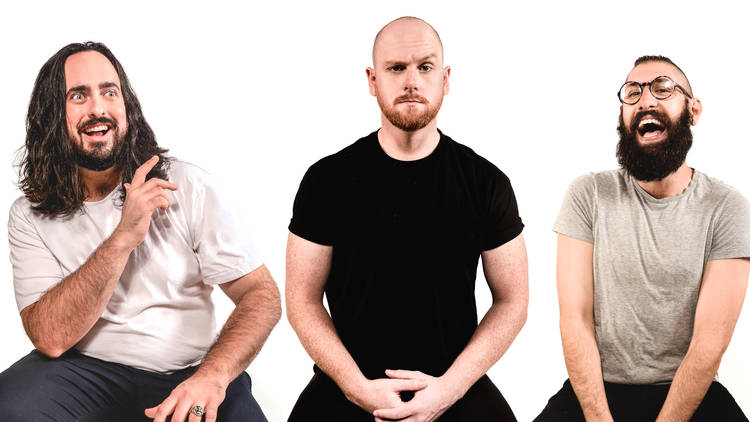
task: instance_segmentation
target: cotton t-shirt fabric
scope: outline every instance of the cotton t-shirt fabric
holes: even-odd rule
[[[167,191],[171,204],[168,209],[154,211],[148,233],[144,241],[133,250],[104,312],[92,328],[75,347],[81,353],[96,358],[154,372],[167,373],[182,369],[199,363],[217,336],[213,304],[210,297],[214,285],[234,280],[250,272],[262,263],[240,221],[225,207],[206,173],[193,165],[176,160],[171,163],[168,179],[179,187],[175,192]],[[81,266],[98,247],[109,237],[120,222],[122,209],[119,186],[105,198],[96,202],[85,202],[82,210],[69,217],[46,217],[32,210],[30,202],[24,197],[17,199],[10,209],[8,230],[16,299],[20,310],[37,301],[43,294]]]
[[[399,161],[388,156],[382,149],[375,132],[339,152],[315,163],[304,176],[297,194],[289,230],[296,235],[316,243],[333,247],[331,266],[325,289],[331,316],[339,337],[367,378],[383,378],[385,368],[413,369],[441,376],[466,345],[477,327],[477,313],[474,292],[477,264],[481,252],[495,248],[518,236],[523,227],[509,180],[499,169],[467,147],[442,134],[435,150],[425,158],[413,161]]]
[[[629,384],[670,383],[687,350],[691,339],[696,306],[705,265],[710,260],[750,257],[750,204],[735,189],[696,170],[688,187],[680,195],[659,199],[652,197],[624,169],[584,175],[575,180],[566,193],[554,230],[559,233],[594,244],[594,326],[605,381]]]

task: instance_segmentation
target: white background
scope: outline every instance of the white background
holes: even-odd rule
[[[375,99],[368,95],[365,73],[374,34],[389,20],[404,15],[422,16],[441,33],[447,64],[452,66],[451,90],[439,116],[439,128],[455,139],[470,146],[504,170],[513,183],[524,222],[529,258],[531,296],[528,322],[506,355],[489,372],[522,422],[534,418],[566,378],[558,329],[558,310],[554,276],[556,235],[550,230],[568,182],[584,172],[614,168],[618,103],[615,94],[638,55],[664,53],[685,70],[704,106],[688,164],[732,185],[750,197],[747,163],[750,150],[747,128],[750,64],[746,46],[750,36],[742,9],[720,2],[590,2],[517,2],[488,6],[480,2],[440,2],[426,1],[212,3],[200,2],[15,2],[3,5],[0,14],[0,75],[2,98],[0,102],[0,209],[7,210],[19,193],[15,186],[14,153],[23,143],[26,108],[37,72],[46,60],[66,43],[93,40],[106,43],[124,65],[159,141],[177,157],[201,165],[231,191],[283,293],[286,231],[297,186],[308,166],[378,128],[380,116]],[[259,357],[250,366],[255,396],[271,421],[284,421],[311,374],[313,366],[284,317],[273,332]],[[745,309],[720,369],[720,378],[750,415],[750,312]],[[0,371],[30,351],[31,346],[22,329],[13,294],[12,275],[7,258],[0,259],[0,313],[4,343],[0,351]],[[483,279],[477,281],[480,315],[489,307],[489,292]],[[229,312],[229,301],[218,293],[220,319]],[[5,241],[0,242],[0,256],[8,256]]]

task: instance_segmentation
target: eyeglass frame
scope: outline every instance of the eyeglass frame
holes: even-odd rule
[[[623,104],[630,105],[634,105],[638,103],[642,97],[644,91],[643,88],[644,86],[648,86],[650,92],[653,97],[659,100],[665,100],[671,97],[674,92],[674,88],[668,96],[660,98],[653,92],[652,88],[655,81],[660,78],[665,78],[669,80],[673,83],[675,88],[679,88],[685,96],[686,96],[690,99],[694,98],[687,90],[680,85],[675,82],[671,77],[664,75],[660,75],[653,79],[652,81],[648,82],[641,83],[633,81],[628,81],[623,84],[620,88],[617,93],[618,100]],[[627,85],[631,85],[633,84],[638,85],[640,91],[640,95],[636,101],[632,103],[628,103],[623,100],[620,94],[623,88]]]

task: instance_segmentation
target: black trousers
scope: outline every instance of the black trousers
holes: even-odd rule
[[[654,421],[666,399],[670,384],[654,385],[632,385],[604,382],[605,390],[611,413],[615,422],[626,421]],[[713,382],[690,421],[697,422],[748,422],[747,418],[726,388],[717,382]],[[571,422],[576,421],[585,422],[582,410],[569,380],[567,380],[560,391],[551,398],[545,408],[533,422]]]
[[[323,421],[330,422],[373,422],[374,418],[372,414],[368,413],[349,401],[335,383],[322,372],[317,372],[301,394],[290,415],[288,421],[293,422]],[[437,422],[482,422],[486,421],[501,422],[515,422],[516,419],[511,409],[499,391],[485,374],[472,386],[463,398],[458,401],[439,418]]]
[[[55,359],[50,359],[35,350],[0,374],[0,419],[4,422],[84,422],[94,422],[98,421],[115,422],[151,421],[144,415],[144,410],[162,402],[178,384],[189,377],[197,368],[190,368],[166,375],[141,370],[85,356],[72,350]],[[251,380],[244,372],[227,387],[225,400],[218,409],[218,421],[247,421],[268,422],[251,394]]]

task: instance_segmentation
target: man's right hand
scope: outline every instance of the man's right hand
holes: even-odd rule
[[[400,392],[405,391],[418,391],[427,387],[427,383],[425,380],[380,378],[382,379],[368,380],[364,381],[356,390],[346,394],[347,398],[352,402],[363,409],[372,414],[377,409],[389,409],[401,405],[403,402],[400,396]]]
[[[125,247],[133,249],[144,241],[149,228],[152,213],[157,207],[166,210],[170,205],[169,197],[165,189],[177,190],[177,186],[163,179],[154,178],[144,181],[147,175],[159,160],[158,156],[154,156],[136,170],[131,183],[124,183],[126,198],[123,206],[121,220],[113,235]]]

